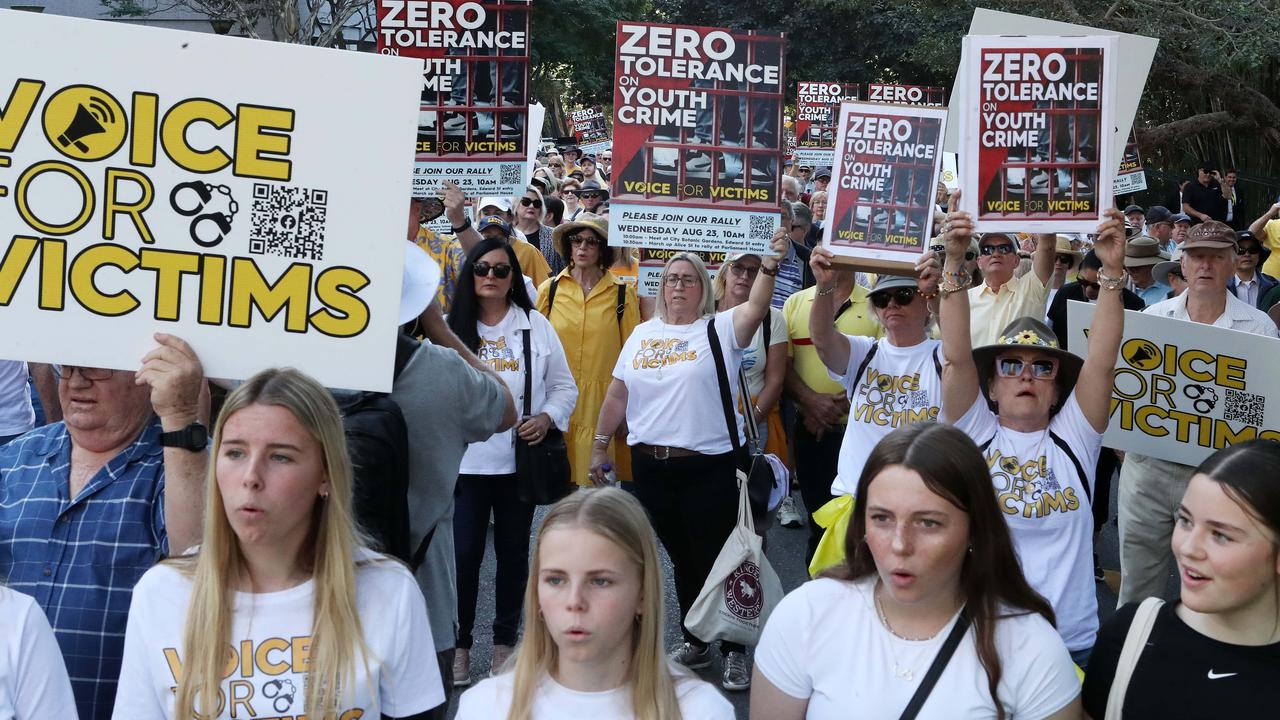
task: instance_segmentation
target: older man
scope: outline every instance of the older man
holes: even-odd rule
[[[1055,264],[1056,235],[1038,235],[1032,258],[1032,270],[1016,279],[1013,274],[1020,261],[1014,239],[1006,233],[986,233],[980,237],[978,264],[984,279],[983,285],[968,289],[971,312],[971,336],[974,347],[995,344],[1000,331],[1017,317],[1044,318],[1049,294],[1049,283]]]
[[[0,575],[10,588],[33,596],[47,615],[57,638],[70,676],[81,720],[105,720],[111,715],[122,656],[125,629],[133,585],[158,559],[196,545],[200,539],[207,454],[205,427],[200,424],[203,381],[200,363],[191,347],[177,337],[157,333],[158,347],[146,355],[138,373],[64,365],[58,368],[58,398],[65,421],[35,429],[0,449]]]
[[[1178,504],[1194,471],[1193,467],[1128,452],[1120,474],[1119,522],[1121,569],[1120,605],[1164,594],[1170,558],[1169,545]],[[1235,232],[1223,223],[1211,220],[1194,226],[1182,246],[1181,266],[1188,288],[1179,296],[1150,305],[1144,313],[1275,337],[1278,330],[1267,314],[1240,300],[1226,289],[1235,268],[1237,251]]]

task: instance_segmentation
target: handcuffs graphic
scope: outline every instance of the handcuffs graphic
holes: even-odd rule
[[[263,685],[262,694],[267,698],[272,700],[273,709],[278,713],[285,713],[291,708],[296,692],[296,687],[290,679],[283,680],[271,680]],[[281,702],[286,703],[281,708]]]
[[[189,227],[190,238],[201,247],[213,247],[219,244],[231,230],[233,220],[238,211],[238,204],[231,195],[230,188],[225,185],[216,186],[200,181],[191,181],[176,185],[170,195],[170,203],[173,209],[182,216],[194,217]],[[215,212],[199,214],[212,199],[214,189],[226,196],[229,203],[229,213]],[[214,239],[204,239],[201,235],[201,224],[212,222],[218,231]],[[197,203],[193,206],[185,203],[186,196],[194,192]]]
[[[1196,384],[1189,384],[1183,387],[1183,394],[1188,398],[1193,400],[1193,405],[1197,413],[1206,415],[1213,410],[1219,400],[1216,392],[1212,387]]]

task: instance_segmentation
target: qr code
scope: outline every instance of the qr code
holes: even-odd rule
[[[750,218],[749,235],[749,239],[754,240],[763,240],[767,241],[771,239],[775,230],[777,229],[776,218],[770,215],[752,215]]]
[[[912,408],[929,407],[929,391],[925,390],[914,390],[910,392],[910,403]]]
[[[521,164],[504,164],[500,166],[500,184],[507,185],[518,185],[522,184],[524,168]]]
[[[1264,426],[1265,420],[1265,396],[1227,389],[1223,420],[1238,422],[1258,427]]]
[[[297,259],[318,261],[323,259],[324,240],[327,209],[327,190],[322,190],[255,183],[253,188],[252,225],[249,241],[249,253],[260,255],[274,255]]]

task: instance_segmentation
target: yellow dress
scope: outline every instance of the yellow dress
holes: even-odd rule
[[[608,270],[584,300],[581,287],[566,268],[556,276],[542,283],[538,289],[537,309],[549,319],[561,340],[572,373],[577,383],[579,394],[565,437],[573,479],[580,485],[586,485],[594,434],[599,413],[612,380],[612,373],[623,344],[640,321],[639,307],[634,287],[627,286],[622,321],[617,318],[617,285],[626,284]],[[630,461],[625,439],[615,439],[610,448],[612,463],[620,480],[630,480]],[[558,279],[553,307],[548,311],[550,284]]]

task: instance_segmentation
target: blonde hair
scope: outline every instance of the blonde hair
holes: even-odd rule
[[[545,199],[542,192],[533,184],[529,184],[525,188],[523,193],[513,196],[512,201],[513,215],[515,215],[517,210],[521,207],[520,203],[527,193],[533,193],[537,198],[540,204],[541,209],[537,224],[541,225],[546,218],[547,214]]]
[[[662,322],[667,322],[667,312],[664,288],[665,284],[665,279],[674,263],[682,260],[691,264],[700,280],[702,289],[701,311],[699,317],[715,313],[715,301],[714,290],[707,270],[703,261],[698,254],[687,252],[678,252],[671,256],[665,264],[661,276],[663,285],[660,286],[656,299],[655,314]]]
[[[712,281],[713,294],[714,300],[718,303],[725,298],[727,290],[727,280],[726,275],[730,265],[737,263],[736,259],[733,263],[727,261],[722,263],[718,271]],[[759,256],[753,253],[744,253],[744,257],[748,255],[755,257],[759,260]]]
[[[673,678],[665,656],[663,640],[664,610],[662,577],[653,530],[640,503],[628,493],[614,487],[576,491],[551,507],[537,533],[527,582],[524,607],[524,635],[510,666],[514,673],[511,707],[506,720],[530,720],[537,685],[558,667],[558,649],[542,616],[538,598],[541,541],[550,529],[575,528],[591,532],[615,544],[641,571],[642,612],[633,630],[628,682],[632,689],[632,706],[636,720],[682,720],[675,689],[677,678]],[[692,676],[680,675],[681,681]]]
[[[193,581],[183,640],[184,658],[176,692],[177,716],[214,717],[221,681],[227,664],[233,612],[233,580],[241,577],[246,567],[237,537],[229,522],[216,478],[216,464],[227,420],[237,412],[254,404],[285,407],[321,446],[330,492],[326,499],[316,498],[313,519],[310,563],[315,582],[312,636],[305,694],[307,716],[319,720],[337,715],[343,689],[353,686],[356,648],[367,665],[369,656],[357,611],[353,549],[364,542],[352,519],[352,472],[338,408],[330,393],[311,377],[293,369],[269,369],[256,374],[229,395],[215,426],[207,482],[203,540],[198,554],[171,561]]]

